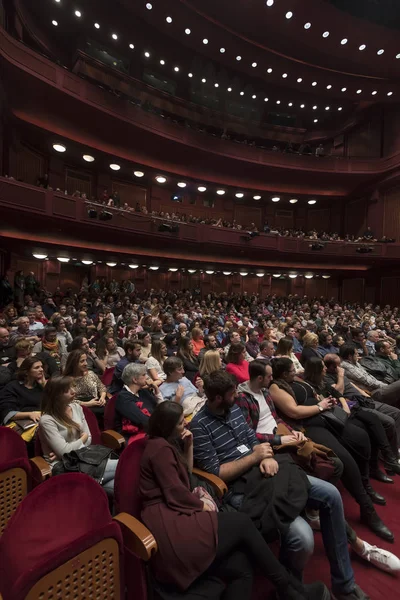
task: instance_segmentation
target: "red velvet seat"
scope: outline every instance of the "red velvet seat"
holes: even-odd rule
[[[112,368],[106,368],[101,378],[102,383],[107,387],[111,384],[113,377],[115,369],[115,367],[110,367]]]
[[[108,401],[105,407],[104,412],[104,426],[106,430],[110,429],[114,429],[115,415],[115,406],[118,394],[114,394]]]

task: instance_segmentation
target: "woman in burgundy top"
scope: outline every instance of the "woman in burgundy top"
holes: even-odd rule
[[[157,581],[163,584],[173,584],[178,590],[185,591],[195,582],[206,590],[210,584],[207,575],[220,577],[226,584],[224,600],[251,600],[253,565],[257,565],[276,587],[280,600],[320,600],[325,598],[325,587],[319,583],[305,586],[293,579],[278,561],[249,517],[245,513],[213,512],[208,500],[201,500],[191,492],[189,478],[193,463],[193,440],[191,432],[187,430],[182,407],[175,402],[165,401],[157,406],[149,420],[149,438],[142,459],[139,489],[142,500],[142,519],[157,540],[158,550],[150,562]],[[205,573],[201,581],[195,581]]]
[[[227,359],[226,371],[234,375],[236,379],[238,384],[243,383],[249,380],[249,362],[245,359],[246,353],[246,346],[242,343],[233,343],[230,347],[227,356],[226,361]]]

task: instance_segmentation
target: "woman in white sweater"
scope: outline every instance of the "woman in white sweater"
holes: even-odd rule
[[[91,434],[81,406],[75,402],[75,394],[74,381],[72,377],[53,377],[47,384],[42,402],[42,415],[40,419],[38,432],[44,457],[52,467],[62,459],[63,454],[89,446],[91,442]],[[118,462],[116,459],[108,459],[101,484],[109,495],[113,495],[115,473]]]

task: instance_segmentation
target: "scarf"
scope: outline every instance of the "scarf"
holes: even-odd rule
[[[57,362],[57,366],[60,367],[60,359],[61,361],[60,352],[59,342],[57,339],[55,342],[51,342],[44,340],[43,339],[42,345],[42,349],[50,354],[55,360]]]

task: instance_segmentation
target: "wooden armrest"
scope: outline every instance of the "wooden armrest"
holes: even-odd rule
[[[203,479],[209,483],[214,489],[219,499],[221,499],[227,491],[227,486],[224,481],[217,476],[206,472],[196,468],[193,468],[193,474],[197,475],[199,478]]]
[[[43,481],[47,479],[51,476],[52,472],[51,467],[47,461],[43,457],[37,456],[30,459],[34,473],[34,478],[39,481]]]
[[[148,561],[157,550],[157,543],[150,531],[146,527],[146,526],[132,516],[127,513],[120,513],[114,517],[114,520],[118,521],[121,527],[125,546],[137,556],[144,561]]]
[[[107,430],[101,433],[101,440],[103,445],[114,450],[118,450],[124,447],[125,443],[124,437],[120,434],[113,430]]]

